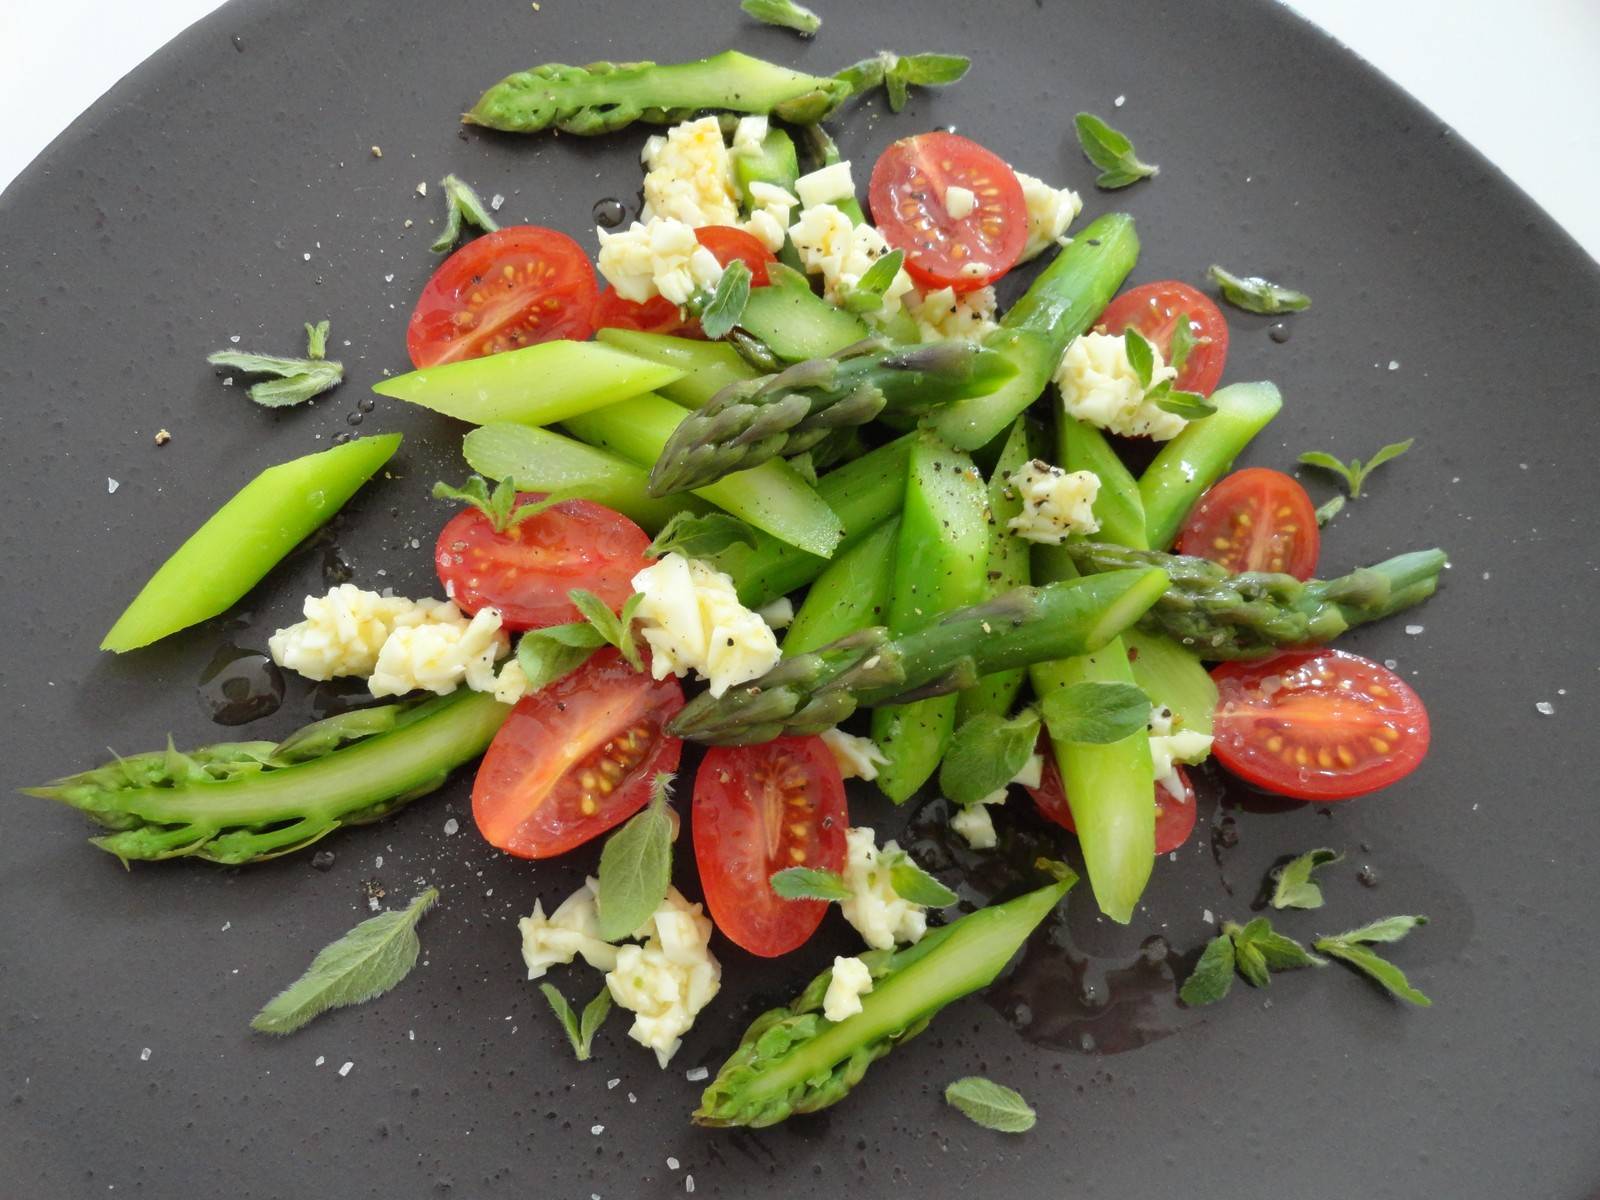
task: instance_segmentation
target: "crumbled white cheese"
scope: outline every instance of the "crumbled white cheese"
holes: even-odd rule
[[[738,224],[738,199],[729,156],[717,117],[710,116],[672,126],[665,135],[648,138],[642,158],[647,169],[643,185],[644,203],[639,216],[647,224],[654,216],[673,219],[693,227]]]
[[[946,190],[944,197],[944,204],[947,215],[955,220],[962,220],[971,214],[976,206],[976,194],[970,189],[957,185],[951,185]]]
[[[1036,754],[1030,756],[1024,765],[1013,778],[1010,782],[1028,788],[1039,788],[1042,784],[1044,759],[1042,754]]]
[[[964,838],[973,849],[993,849],[997,844],[997,834],[988,808],[1005,803],[1008,796],[1007,787],[1002,787],[972,804],[960,808],[950,819],[950,827]],[[1043,758],[1041,754],[1032,754],[1008,783],[1037,789],[1042,782]]]
[[[822,731],[820,736],[833,755],[843,778],[860,778],[866,781],[871,781],[877,778],[879,766],[887,763],[888,759],[870,738],[850,734],[838,728]]]
[[[1190,765],[1202,763],[1211,753],[1213,737],[1194,730],[1173,729],[1173,715],[1170,709],[1158,707],[1153,709],[1149,725],[1149,740],[1155,780],[1175,799],[1181,799],[1187,794],[1175,765],[1180,763]]]
[[[699,904],[689,904],[676,889],[671,889],[640,935],[647,939],[644,945],[627,944],[616,948],[616,961],[605,980],[615,1002],[637,1014],[628,1035],[656,1052],[659,1065],[664,1069],[699,1013],[720,988],[720,965],[708,947],[713,927]]]
[[[395,629],[383,644],[367,684],[374,697],[400,695],[421,689],[445,695],[464,682],[475,691],[496,692],[495,662],[509,651],[509,640],[501,630],[501,618],[497,609],[483,608],[468,621],[405,626]]]
[[[803,207],[810,208],[853,198],[855,193],[851,164],[847,161],[840,161],[801,176],[796,180],[795,191]]]
[[[981,340],[996,329],[996,295],[994,287],[982,287],[959,295],[948,287],[923,294],[914,292],[904,300],[905,310],[916,320],[921,340],[925,342],[951,338]]]
[[[898,896],[892,885],[889,869],[879,861],[880,857],[894,854],[900,848],[891,839],[879,851],[872,828],[857,827],[847,830],[847,863],[842,877],[852,896],[841,902],[842,915],[874,949],[891,949],[897,942],[916,943],[926,931],[926,908]]]
[[[736,155],[759,155],[762,151],[762,145],[769,131],[769,118],[764,115],[746,115],[738,120],[732,140],[732,153]]]
[[[267,641],[272,659],[280,666],[315,680],[327,680],[338,676],[371,675],[383,644],[396,629],[435,623],[457,624],[466,620],[452,602],[427,599],[416,601],[396,596],[384,596],[348,583],[334,587],[324,596],[307,596],[302,606],[304,621],[276,631]]]
[[[512,657],[503,666],[496,677],[493,692],[495,699],[506,704],[515,704],[526,695],[528,688],[528,679],[517,657]]]
[[[709,682],[711,695],[720,697],[728,687],[754,679],[776,665],[781,655],[773,631],[760,616],[740,603],[731,577],[700,561],[669,553],[634,576],[632,586],[641,597],[636,613],[643,636],[652,649],[652,672],[658,680],[670,673],[681,677],[692,669]]]
[[[1043,544],[1060,544],[1072,533],[1095,533],[1100,528],[1092,509],[1100,488],[1100,479],[1094,472],[1086,470],[1070,472],[1034,458],[1009,474],[1008,483],[1022,503],[1022,511],[1008,521],[1008,530],[1026,540]]]
[[[824,203],[803,208],[789,230],[789,236],[807,273],[821,275],[826,297],[835,303],[856,284],[877,259],[889,251],[888,243],[876,229],[867,224],[855,225],[845,213],[831,204]],[[873,316],[881,321],[900,312],[903,297],[914,288],[909,275],[902,269],[884,292],[882,306]]]
[[[641,303],[660,295],[681,306],[702,288],[715,288],[723,270],[714,255],[697,241],[693,226],[679,220],[657,216],[644,223],[634,221],[627,229],[615,232],[597,228],[600,247],[597,257],[598,270],[623,299]]]
[[[1028,218],[1028,238],[1019,260],[1023,262],[1033,259],[1053,245],[1063,244],[1065,231],[1082,209],[1082,201],[1077,193],[1067,188],[1055,189],[1037,178],[1022,172],[1016,172],[1016,176],[1022,187]]]
[[[839,1022],[862,1011],[861,996],[872,991],[873,983],[869,969],[860,957],[835,956],[831,979],[823,1000],[823,1015],[828,1021]]]
[[[787,597],[781,597],[756,610],[761,619],[773,630],[785,628],[792,623],[795,613],[793,602]]]
[[[1121,336],[1090,332],[1072,340],[1054,376],[1066,411],[1071,415],[1110,432],[1130,437],[1147,436],[1161,442],[1175,437],[1188,423],[1184,418],[1165,411],[1146,399],[1146,391],[1127,356],[1125,339]],[[1164,362],[1158,347],[1152,346],[1153,360],[1151,386],[1176,379],[1177,372]]]
[[[797,199],[782,187],[759,179],[748,186],[751,211],[742,228],[760,240],[769,251],[777,254],[786,242],[791,210],[798,204]]]
[[[571,963],[580,954],[590,966],[602,971],[614,970],[617,962],[617,948],[599,938],[596,903],[596,881],[591,877],[546,919],[541,902],[536,900],[532,914],[518,921],[522,953],[530,981],[542,977],[551,965]]]

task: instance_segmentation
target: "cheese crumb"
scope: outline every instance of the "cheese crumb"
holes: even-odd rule
[[[750,115],[739,118],[732,140],[731,150],[734,155],[759,156],[762,152],[763,143],[769,132],[769,118],[764,115]]]
[[[879,766],[887,764],[888,759],[870,738],[851,734],[835,728],[821,732],[821,739],[832,753],[844,779],[855,778],[871,781],[877,778]]]
[[[643,158],[647,170],[643,187],[644,203],[639,217],[648,224],[653,217],[670,218],[696,228],[707,225],[735,225],[738,221],[738,202],[728,150],[724,143],[718,117],[710,116],[672,126],[664,136],[654,136],[646,140]]]
[[[760,616],[740,603],[732,579],[703,562],[671,552],[633,577],[632,586],[641,597],[637,612],[643,637],[652,649],[651,667],[654,678],[661,679],[670,673],[682,677],[692,669],[709,683],[712,696],[720,696],[731,686],[759,677],[778,663],[780,653],[773,631]]]
[[[400,695],[423,689],[444,696],[465,681],[473,690],[493,692],[497,686],[494,664],[509,651],[509,641],[502,631],[499,610],[484,607],[469,622],[433,623],[396,628],[382,645],[367,686],[374,697]]]
[[[989,807],[1004,804],[1008,796],[1007,787],[1002,787],[973,803],[963,807],[950,818],[950,827],[963,837],[973,849],[994,849],[998,840]],[[1008,783],[1037,789],[1042,782],[1043,758],[1041,754],[1032,754]]]
[[[847,161],[841,161],[823,167],[798,178],[795,183],[795,191],[803,207],[808,208],[854,198],[855,188],[851,164]]]
[[[906,900],[893,890],[888,868],[879,859],[896,854],[900,848],[894,840],[887,841],[880,850],[876,845],[874,831],[866,826],[847,829],[847,863],[842,876],[852,895],[841,903],[842,914],[870,946],[876,949],[891,949],[897,942],[916,943],[926,932],[926,911],[924,906]]]
[[[597,909],[595,901],[597,882],[591,877],[546,919],[541,902],[536,900],[532,914],[518,921],[522,954],[530,980],[541,978],[552,965],[569,964],[580,954],[590,966],[602,971],[614,970],[617,960],[617,948],[599,938]]]
[[[976,206],[976,195],[972,190],[958,185],[952,185],[945,190],[944,205],[948,216],[956,220],[963,220],[972,213]]]
[[[1187,790],[1176,768],[1177,764],[1193,765],[1204,761],[1211,753],[1213,737],[1194,730],[1175,729],[1172,711],[1164,706],[1153,709],[1149,724],[1149,741],[1155,780],[1175,801],[1182,802],[1187,798]]]
[[[1120,435],[1166,441],[1176,436],[1188,423],[1184,418],[1168,412],[1146,399],[1146,391],[1128,357],[1123,336],[1090,332],[1073,339],[1054,375],[1066,412],[1097,427]],[[1176,379],[1177,371],[1165,363],[1158,347],[1152,346],[1153,361],[1151,385]]]
[[[787,597],[782,597],[756,610],[759,615],[769,628],[776,630],[785,628],[792,623],[795,613],[793,602]]]
[[[1043,544],[1060,544],[1072,533],[1095,533],[1100,527],[1092,509],[1100,488],[1100,477],[1088,470],[1069,472],[1035,458],[1009,474],[1008,481],[1022,502],[1022,511],[1008,521],[1008,530],[1028,541]]]
[[[832,203],[821,203],[803,208],[789,230],[789,236],[807,273],[822,276],[825,297],[836,303],[853,288],[876,261],[890,250],[887,242],[874,227],[864,224],[858,225]],[[877,320],[887,319],[900,311],[903,297],[914,289],[910,276],[902,269],[884,292],[882,307],[873,314]]]
[[[995,318],[997,299],[994,287],[983,287],[957,295],[952,288],[947,287],[923,294],[914,292],[903,301],[906,311],[916,321],[921,341],[926,342],[947,339],[981,340],[998,328]]]
[[[629,944],[616,948],[616,965],[606,974],[606,984],[617,1004],[637,1014],[628,1036],[655,1051],[660,1067],[665,1068],[698,1014],[720,989],[720,965],[708,947],[713,926],[699,904],[690,904],[675,888],[671,889],[642,932],[646,939],[644,946]]]
[[[829,1021],[838,1022],[861,1012],[863,1007],[860,997],[873,990],[873,983],[869,969],[860,957],[835,957],[829,985],[823,1000],[823,1015]]]
[[[1022,189],[1028,217],[1028,237],[1018,262],[1030,261],[1053,245],[1063,244],[1066,229],[1082,210],[1081,196],[1069,188],[1056,189],[1037,178],[1022,172],[1015,172]]]
[[[427,599],[417,601],[395,596],[386,596],[346,583],[332,588],[323,596],[307,596],[302,605],[303,621],[276,631],[267,642],[273,662],[313,680],[325,680],[348,675],[369,676],[376,667],[381,647],[397,629],[435,623],[465,623],[465,618],[452,602]]]
[[[643,223],[635,221],[625,230],[614,232],[597,228],[600,245],[597,261],[599,271],[623,299],[643,303],[659,295],[678,305],[685,305],[698,290],[715,288],[723,270],[714,255],[697,241],[693,226],[677,219],[655,216]]]

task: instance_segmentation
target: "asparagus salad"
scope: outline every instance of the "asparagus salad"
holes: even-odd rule
[[[244,865],[307,849],[347,825],[389,819],[475,762],[471,815],[487,843],[529,861],[575,853],[594,873],[576,894],[529,897],[520,950],[582,1060],[613,1005],[663,1067],[720,989],[719,942],[774,959],[804,947],[836,903],[860,944],[805,985],[775,966],[794,1001],[758,1017],[709,1081],[693,1120],[710,1126],[766,1125],[837,1102],[948,1004],[991,983],[1078,880],[1077,902],[1128,924],[1154,869],[1196,829],[1192,768],[1210,758],[1258,789],[1310,802],[1342,801],[1395,783],[1423,761],[1430,731],[1422,700],[1389,668],[1328,645],[1352,626],[1393,616],[1433,594],[1446,556],[1429,548],[1352,569],[1320,563],[1319,529],[1343,499],[1317,507],[1288,473],[1230,466],[1283,403],[1272,382],[1224,382],[1229,325],[1208,292],[1176,279],[1123,288],[1140,252],[1134,220],[1113,210],[1080,222],[1081,195],[952,131],[891,130],[871,165],[843,160],[822,123],[878,87],[897,113],[910,87],[955,83],[969,64],[955,55],[881,53],[827,77],[725,52],[692,63],[547,64],[494,84],[464,119],[508,133],[640,136],[644,175],[637,220],[600,227],[589,249],[550,227],[508,226],[459,178],[444,180],[443,258],[404,331],[413,368],[375,390],[466,424],[461,474],[432,491],[452,509],[434,544],[438,597],[405,598],[368,579],[307,597],[269,640],[273,662],[312,681],[358,676],[374,702],[274,739],[129,755],[33,790],[98,822],[94,844],[126,862],[187,857]],[[163,563],[105,637],[103,649],[128,653],[223,613],[390,460],[400,438],[362,437],[263,471]],[[1004,838],[1008,806],[1033,804],[1057,832],[1032,889],[977,910],[879,828],[905,802],[936,788],[953,832],[980,853]],[[1423,921],[1403,916],[1304,946],[1257,920],[1222,925],[1181,990],[1187,1005],[1217,1001],[1234,981],[1341,960],[1412,1003],[1428,1000],[1376,951]],[[352,929],[256,1018],[276,1034],[392,987],[417,959],[417,926],[436,892]],[[258,379],[249,395],[267,406],[300,404],[342,381],[324,324],[309,327],[305,359],[225,352],[212,361]],[[1156,176],[1124,134],[1083,113],[1076,128],[1102,195]],[[1028,1101],[997,1082],[954,1080],[947,1098],[974,1119],[1015,1133],[1034,1123]],[[1310,301],[1287,287],[1213,268],[1222,299],[1254,312],[1291,313]],[[1319,907],[1313,874],[1338,858],[1320,848],[1293,860],[1276,881],[1275,907]],[[1304,462],[1343,475],[1351,496],[1402,444],[1350,465],[1314,452]],[[544,975],[578,959],[594,971],[580,1015]],[[747,0],[756,14],[814,33],[816,16],[793,5]],[[1001,312],[995,284],[1036,261],[1021,297]],[[674,858],[692,847],[700,898],[675,887]]]

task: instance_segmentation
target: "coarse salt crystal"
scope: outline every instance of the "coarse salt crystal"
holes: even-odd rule
[[[426,196],[427,192],[427,185],[426,181],[421,181],[417,186],[415,190],[419,196]]]
[[[1119,94],[1114,100],[1114,106],[1121,108],[1125,103],[1126,99],[1125,95]]]
[[[1542,715],[1549,716],[1554,714],[1555,709],[1553,703],[1546,701],[1539,701],[1534,706],[1537,712]]]
[[[346,1061],[339,1069],[338,1074],[342,1077],[347,1076],[353,1068],[353,1061]]]
[[[1407,635],[1414,636],[1421,634],[1424,630],[1424,626],[1420,624],[1410,624],[1405,626],[1404,631]]]
[[[228,921],[222,926],[220,931],[224,932],[228,931],[231,927],[231,921]]]
[[[1207,925],[1214,924],[1215,920],[1213,912],[1208,908],[1203,910],[1203,920]]]
[[[619,1085],[621,1081],[620,1078],[612,1078],[607,1081],[606,1085],[609,1090],[613,1089]]]
[[[448,819],[444,824],[444,833],[448,836],[453,836],[459,831],[459,823],[457,819],[453,817]]]
[[[145,1046],[140,1053],[140,1061],[149,1061],[152,1053],[151,1049]]]
[[[497,193],[492,196],[490,203],[490,207],[492,211],[498,211],[504,203],[505,197],[501,194]]]
[[[1400,363],[1395,360],[1390,360],[1387,370],[1394,371],[1399,370]]]
[[[415,1041],[415,1035],[414,1030],[408,1030],[408,1040]]]
[[[637,1102],[637,1098],[635,1094],[631,1092],[627,1093],[627,1098],[630,1104],[633,1104]]]
[[[669,1169],[675,1171],[680,1169],[680,1162],[675,1156],[668,1156],[665,1161]]]
[[[708,1078],[709,1072],[707,1068],[703,1066],[697,1066],[686,1071],[685,1076],[686,1080],[690,1082],[697,1082],[702,1081]]]
[[[602,1124],[596,1124],[591,1127],[590,1131],[592,1135],[599,1136],[604,1132],[605,1126]]]
[[[229,336],[229,341],[234,344],[241,342],[241,335],[235,334]]]
[[[685,1176],[685,1191],[692,1194],[695,1190],[695,1182],[692,1173]]]
[[[315,1061],[314,1066],[319,1067],[325,1064],[325,1056],[319,1055]]]
[[[389,273],[384,275],[384,281],[387,283],[392,283],[395,277],[393,273]]]
[[[107,476],[107,486],[108,494],[114,494],[120,486],[120,482],[113,478]]]

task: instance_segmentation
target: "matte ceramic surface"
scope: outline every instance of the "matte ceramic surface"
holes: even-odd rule
[[[1595,986],[1595,543],[1599,277],[1573,244],[1451,132],[1329,42],[1269,4],[832,4],[814,44],[744,22],[732,5],[354,0],[336,4],[237,2],[191,30],[101,101],[0,199],[0,428],[3,432],[5,791],[137,749],[289,732],[311,709],[299,682],[280,712],[234,732],[210,723],[195,684],[221,646],[259,649],[339,556],[362,583],[420,595],[435,590],[427,547],[443,516],[427,487],[460,473],[456,424],[382,399],[359,428],[407,433],[394,467],[227,617],[121,659],[92,648],[152,565],[258,468],[329,444],[383,373],[404,369],[403,322],[425,276],[447,170],[506,198],[501,218],[553,225],[587,241],[597,199],[636,196],[641,129],[601,140],[484,136],[454,123],[486,83],[537,61],[692,57],[725,44],[831,71],[881,46],[971,52],[970,80],[890,116],[875,102],[835,123],[842,146],[863,168],[892,137],[952,123],[1029,171],[1082,189],[1090,214],[1121,206],[1137,215],[1145,249],[1135,279],[1200,278],[1209,261],[1282,279],[1316,298],[1279,345],[1263,319],[1233,312],[1229,378],[1275,378],[1288,405],[1248,459],[1284,468],[1309,447],[1355,456],[1407,435],[1419,442],[1325,533],[1324,564],[1335,569],[1428,543],[1454,553],[1443,592],[1417,614],[1348,639],[1356,651],[1396,661],[1432,709],[1435,747],[1424,769],[1384,795],[1332,808],[1256,804],[1205,778],[1201,831],[1157,876],[1133,928],[1096,921],[1085,888],[994,998],[960,1002],[834,1110],[755,1135],[693,1129],[691,1067],[716,1067],[753,1013],[789,994],[852,941],[836,916],[801,954],[758,964],[721,943],[725,988],[664,1073],[613,1018],[591,1063],[576,1065],[519,960],[513,919],[576,885],[595,855],[533,866],[490,853],[471,830],[463,779],[385,824],[335,835],[325,873],[306,854],[244,871],[181,863],[120,869],[75,812],[16,797],[0,808],[0,1147],[6,1194],[37,1200],[99,1196],[651,1197],[682,1194],[823,1196],[1586,1197],[1600,1182],[1600,991]],[[1245,916],[1273,862],[1318,844],[1345,849],[1322,911],[1280,919],[1301,937],[1404,911],[1434,919],[1393,953],[1436,1007],[1405,1010],[1342,969],[1300,973],[1195,1014],[1176,1010],[1171,989],[1220,916]],[[423,927],[424,964],[390,996],[277,1041],[248,1032],[248,1017],[325,943],[365,914],[369,886],[400,903],[429,883],[445,896]],[[327,316],[349,382],[305,411],[258,410],[202,362],[220,345],[294,352],[302,322]],[[1075,110],[1097,110],[1131,133],[1161,177],[1118,194],[1098,194],[1069,129]],[[946,1081],[976,1071],[1020,1087],[1041,1112],[1037,1130],[1011,1139],[973,1127],[939,1099]],[[1067,1018],[1069,944],[1091,958],[1088,1015]],[[1044,835],[1017,798],[1001,819],[1015,857]],[[853,818],[894,832],[910,817],[861,792]],[[599,982],[581,967],[554,980],[582,1000]],[[976,874],[969,900],[1006,885],[992,868]]]

